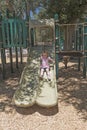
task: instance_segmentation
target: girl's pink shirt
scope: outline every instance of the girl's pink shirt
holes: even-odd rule
[[[41,68],[49,68],[49,61],[53,61],[52,60],[50,57],[44,58],[42,55],[40,59],[41,61]]]

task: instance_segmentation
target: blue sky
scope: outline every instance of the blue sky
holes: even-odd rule
[[[30,15],[31,19],[34,19],[33,13],[34,12],[30,11]],[[37,13],[35,14],[38,14],[40,10],[40,8],[36,8],[35,12]]]
[[[30,17],[31,19],[35,19],[32,11],[30,11]],[[35,14],[38,14],[40,10],[40,8],[36,8],[35,12],[37,13]],[[26,14],[25,12],[23,18],[26,19]]]

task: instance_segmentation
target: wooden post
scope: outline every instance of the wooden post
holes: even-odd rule
[[[3,79],[5,79],[6,72],[5,69],[5,62],[4,53],[4,49],[1,49],[1,55],[2,67],[2,71]]]
[[[22,65],[23,62],[23,60],[22,55],[23,57],[22,52],[22,47],[20,47],[20,62]]]
[[[12,48],[10,46],[9,50],[10,54],[10,61],[11,71],[13,74],[13,65],[12,52]]]
[[[78,46],[79,40],[78,28],[76,30],[76,41],[75,50],[77,51],[78,50]]]
[[[16,57],[16,68],[18,68],[18,51],[17,47],[15,47]]]
[[[2,74],[4,80],[5,78],[6,73],[5,68],[6,59],[5,54],[5,48],[4,50],[3,45],[2,32],[2,18],[0,21],[1,22],[0,25],[0,46],[1,56],[2,68]]]

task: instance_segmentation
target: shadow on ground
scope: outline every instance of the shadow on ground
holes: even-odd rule
[[[21,66],[19,63],[19,67],[17,70],[16,65],[14,62],[13,67],[14,72],[12,74],[11,72],[10,65],[8,62],[5,66],[6,74],[5,75],[5,79],[3,79],[2,73],[2,69],[0,68],[1,69],[0,78],[0,112],[7,112],[8,113],[13,111],[13,107],[14,107],[12,104],[12,98],[15,91],[18,86],[18,83],[23,69],[26,63],[21,64]]]
[[[78,71],[77,64],[74,64],[70,66],[69,65],[67,69],[64,69],[63,65],[59,70],[59,74],[58,87],[58,92],[60,96],[59,97],[60,102],[64,102],[70,104],[72,104],[75,108],[77,110],[78,114],[82,114],[83,119],[86,120],[87,120],[87,79],[83,79],[83,75],[82,71]]]
[[[43,115],[47,116],[51,116],[54,115],[58,113],[58,106],[57,105],[53,107],[49,108],[47,108],[41,107],[35,104],[34,105],[28,108],[19,108],[15,107],[17,112],[24,115],[30,115],[36,112],[38,112]]]
[[[87,79],[83,79],[83,76],[81,70],[80,73],[77,69],[77,65],[75,64],[72,65],[67,67],[69,68],[65,69],[64,70],[64,66],[59,68],[59,75],[58,84],[59,102],[64,102],[68,104],[72,104],[77,111],[78,113],[82,114],[82,118],[85,120],[87,120]],[[20,67],[18,71],[18,69],[14,69],[15,71],[15,73],[10,74],[10,68],[9,64],[7,67],[6,78],[5,80],[0,80],[0,111],[3,112],[12,113],[14,109],[15,110],[19,113],[25,115],[31,114],[35,112],[38,112],[44,115],[50,116],[56,114],[58,111],[58,105],[57,107],[49,108],[43,108],[36,105],[31,106],[33,107],[25,108],[18,108],[12,104],[12,98],[16,89],[17,89],[19,80],[25,63]],[[0,72],[0,74],[0,79],[2,76]]]

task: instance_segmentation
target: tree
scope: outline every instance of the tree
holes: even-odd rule
[[[5,18],[6,14],[7,8],[12,16],[13,11],[14,13],[15,11],[15,15],[18,17],[22,17],[24,14],[25,12],[26,14],[29,18],[30,12],[31,9],[34,13],[35,11],[35,10],[40,4],[40,0],[38,0],[38,2],[35,0],[30,1],[32,0],[0,0],[0,10],[2,14],[2,16],[4,16]]]
[[[87,13],[86,14],[87,8],[86,10],[87,6],[87,0],[48,0],[46,1],[42,1],[42,9],[39,14],[39,17],[42,18],[54,18],[54,15],[57,13],[59,16],[59,23],[74,23],[78,20],[76,19],[81,19],[85,13],[85,17]],[[75,28],[74,24],[71,28],[71,26],[67,26],[66,24],[65,28],[63,25],[64,33],[64,48],[65,50],[69,50],[72,49],[72,43],[73,39],[72,36],[73,36],[75,32]]]
[[[58,13],[59,17],[60,24],[61,23],[71,23],[78,19],[78,18],[82,18],[81,17],[85,12],[87,5],[87,0],[48,0],[43,2],[42,0],[42,8],[44,8],[44,11],[40,11],[39,16],[39,17],[44,18],[51,18],[49,17],[53,18],[55,13]]]

